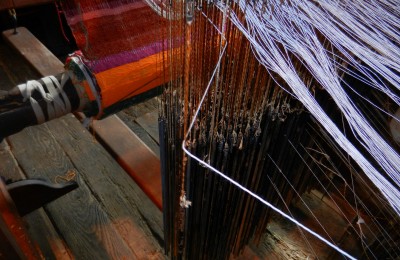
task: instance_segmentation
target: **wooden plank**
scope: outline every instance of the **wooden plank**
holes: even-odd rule
[[[163,239],[162,224],[162,216],[161,212],[149,199],[121,168],[118,164],[104,149],[101,145],[94,140],[92,135],[88,131],[83,130],[79,122],[72,116],[65,116],[56,123],[50,122],[49,127],[52,134],[57,140],[64,150],[82,176],[92,192],[105,208],[109,216],[115,223],[120,233],[135,254],[140,259],[146,259],[150,255],[155,259],[164,258],[161,244]],[[92,156],[94,160],[87,158]],[[124,219],[120,219],[122,215]]]
[[[39,209],[23,217],[26,224],[26,228],[32,240],[36,242],[40,249],[42,254],[45,259],[72,259],[69,250],[54,228],[54,227],[50,220],[43,209]],[[6,179],[17,180],[26,178],[17,163],[6,141],[3,141],[0,145],[0,175]]]
[[[159,160],[160,156],[160,149],[159,145],[149,134],[143,127],[136,122],[136,119],[131,118],[124,110],[118,113],[117,112],[117,116],[137,135],[139,139],[143,141],[156,156]]]
[[[133,253],[117,231],[108,215],[86,184],[82,173],[78,171],[65,153],[49,130],[47,124],[26,129],[19,133],[8,138],[14,154],[22,169],[30,178],[43,177],[52,180],[59,175],[63,175],[70,170],[74,170],[78,173],[76,180],[80,187],[46,206],[46,210],[53,220],[58,230],[62,233],[65,240],[75,257],[86,259],[96,259],[113,258],[118,259],[125,258],[127,259],[135,257]],[[96,154],[88,154],[86,160],[93,156],[95,159]],[[25,145],[29,142],[29,146]]]
[[[1,0],[0,3],[0,10],[8,9],[13,8],[18,8],[30,6],[43,4],[54,3],[54,0]]]
[[[140,126],[141,125],[152,138],[159,144],[159,140],[158,123],[158,112],[156,111],[152,111],[141,116],[136,119],[136,120]]]
[[[123,113],[127,114],[130,118],[135,119],[141,116],[146,113],[148,113],[154,111],[158,111],[159,104],[160,104],[158,99],[159,98],[155,97],[135,105],[127,108],[122,111]]]
[[[0,176],[1,176],[7,180],[8,179],[13,179],[14,181],[20,179],[25,179],[25,177],[22,173],[15,160],[10,150],[10,148],[5,139],[3,142],[0,142]]]
[[[144,101],[139,104],[127,108],[117,113],[117,116],[147,145],[156,155],[159,159],[160,150],[159,152],[158,133],[158,108],[160,103],[157,97],[155,97],[148,100]],[[146,115],[151,112],[151,115]],[[145,116],[142,118],[140,117]]]
[[[5,40],[19,52],[38,73],[42,76],[56,75],[64,72],[64,66],[62,62],[53,54],[38,40],[24,27],[17,27],[18,34],[13,34],[13,30],[7,30],[3,32],[3,36]]]
[[[136,134],[129,129],[118,117],[114,115],[106,118],[100,121],[96,121],[92,126],[96,134],[102,141],[104,146],[108,147],[122,167],[126,170],[139,186],[160,209],[162,208],[161,174],[159,161],[155,154],[138,138]]]
[[[0,89],[5,90],[9,90],[19,84],[38,77],[38,74],[34,72],[30,66],[26,64],[26,62],[20,55],[16,55],[15,51],[11,47],[7,45],[2,41],[0,39]]]

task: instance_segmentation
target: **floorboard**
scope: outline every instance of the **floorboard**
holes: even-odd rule
[[[123,110],[117,114],[120,119],[142,140],[156,156],[159,160],[160,156],[160,152],[158,143],[154,140],[152,136],[139,124],[136,122],[135,118],[133,118]],[[156,120],[155,123],[157,122]]]
[[[122,169],[118,164],[93,137],[89,132],[83,130],[79,122],[72,116],[66,116],[57,122],[49,122],[49,128],[51,132],[57,140],[69,158],[73,161],[76,168],[82,175],[92,192],[104,207],[111,219],[119,225],[123,222],[129,226],[122,226],[125,240],[136,253],[139,257],[144,257],[149,254],[154,255],[161,251],[161,245],[157,242],[162,240],[162,220],[161,213],[130,177]],[[93,158],[101,158],[101,160],[93,160]],[[110,187],[116,187],[111,190]],[[157,239],[153,237],[156,235]]]
[[[64,238],[74,255],[78,255],[83,258],[88,259],[103,259],[109,256],[113,258],[132,257],[132,252],[118,233],[112,226],[112,222],[108,216],[105,210],[92,193],[90,189],[86,184],[84,179],[65,153],[49,130],[47,125],[40,125],[40,126],[29,128],[13,136],[9,137],[10,144],[17,161],[28,178],[46,178],[51,181],[55,179],[57,175],[63,175],[71,170],[75,170],[77,174],[75,180],[79,183],[79,188],[49,204],[45,208],[53,220],[58,230],[62,233]]]
[[[38,78],[38,73],[34,72],[30,67],[20,55],[16,55],[15,51],[10,47],[8,45],[4,44],[2,39],[0,39],[0,89],[5,90],[9,90],[13,87],[28,80],[34,79]]]
[[[32,239],[40,248],[43,255],[46,259],[70,259],[71,257],[68,249],[53,226],[50,220],[43,209],[39,209],[24,217],[24,219],[28,233]],[[27,178],[19,167],[6,141],[3,141],[0,145],[0,175],[6,179],[14,181]]]
[[[146,131],[152,138],[158,144],[159,144],[159,140],[158,123],[157,125],[158,119],[158,111],[154,111],[147,113],[137,118],[137,120],[136,120],[141,127],[142,125],[142,128],[146,130]]]
[[[99,121],[96,121],[92,127],[104,146],[112,153],[114,157],[125,170],[134,180],[144,192],[156,205],[160,210],[162,206],[161,177],[160,162],[154,153],[153,154],[140,138],[125,125],[121,123],[121,119],[114,115]]]

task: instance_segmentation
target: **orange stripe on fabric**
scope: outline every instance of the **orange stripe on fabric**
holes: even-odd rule
[[[162,55],[166,55],[166,52],[162,52],[150,56],[135,62],[130,63],[107,70],[96,74],[95,76],[98,84],[101,90],[103,108],[106,108],[118,102],[142,93],[165,83],[164,76],[162,69]]]

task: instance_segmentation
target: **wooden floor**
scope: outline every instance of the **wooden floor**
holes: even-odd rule
[[[31,236],[41,249],[46,259],[165,259],[163,252],[162,213],[148,198],[111,156],[81,124],[73,115],[69,115],[39,126],[31,127],[7,138],[0,145],[0,175],[15,180],[26,178],[45,178],[52,182],[61,182],[62,178],[73,173],[79,185],[78,189],[34,212],[24,217]],[[39,76],[10,48],[1,41],[0,46],[0,89],[9,89],[30,79],[35,79]],[[150,141],[149,146],[153,146],[154,153],[156,143],[137,122],[145,119],[136,119],[134,112],[149,118],[156,101],[154,100],[122,113],[144,140]]]

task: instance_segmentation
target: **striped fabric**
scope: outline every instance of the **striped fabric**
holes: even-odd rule
[[[136,95],[163,84],[165,80],[162,71],[163,46],[166,42],[166,36],[163,30],[167,21],[151,9],[144,1],[138,0],[67,0],[62,2],[67,21],[72,31],[78,46],[85,58],[85,63],[94,74],[101,91],[103,109],[123,100]]]

